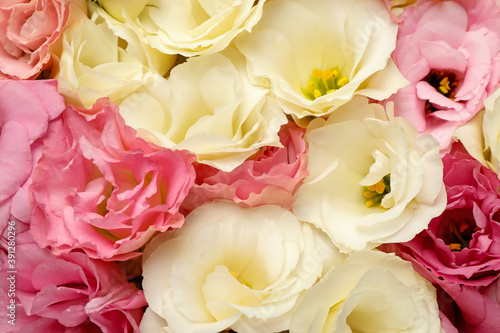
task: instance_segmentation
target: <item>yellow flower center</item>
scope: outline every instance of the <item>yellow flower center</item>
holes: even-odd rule
[[[318,69],[314,69],[311,76],[306,88],[302,88],[302,91],[306,98],[310,100],[314,100],[319,97],[335,91],[349,83],[349,79],[345,76],[340,75],[338,68],[323,70]]]
[[[427,81],[430,85],[436,89],[436,91],[453,101],[457,92],[457,88],[459,83],[456,74],[450,71],[440,70],[432,70],[422,81]],[[432,113],[438,110],[437,108],[428,101],[426,101],[425,109],[427,113]]]
[[[230,271],[232,272],[230,272],[231,274],[241,285],[246,286],[247,286],[247,284],[243,282],[240,281],[234,272]]]
[[[390,187],[390,174],[384,176],[380,181],[375,184],[365,187],[364,196],[366,199],[366,206],[370,208],[376,206],[381,207],[381,202],[383,198],[386,194],[390,192],[391,188]]]

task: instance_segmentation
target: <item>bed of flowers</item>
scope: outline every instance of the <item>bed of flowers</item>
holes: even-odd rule
[[[0,9],[0,332],[87,332],[200,333],[219,332],[498,332],[500,325],[500,4],[493,0],[31,0],[1,0]]]

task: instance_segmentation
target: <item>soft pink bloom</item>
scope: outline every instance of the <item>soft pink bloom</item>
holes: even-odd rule
[[[32,208],[28,201],[27,189],[31,181],[29,177],[36,162],[40,155],[42,140],[53,120],[58,117],[65,108],[64,99],[57,91],[57,84],[56,80],[38,81],[28,81],[0,80],[0,233],[4,230],[9,218],[28,223],[31,217]]]
[[[0,281],[1,316],[0,331],[30,333],[49,332],[53,333],[62,332],[114,332],[118,333],[139,332],[138,324],[142,317],[143,312],[142,307],[147,304],[142,291],[138,290],[133,283],[128,283],[122,271],[115,263],[92,259],[80,252],[73,252],[56,257],[47,249],[40,248],[33,240],[24,242],[19,239],[16,245],[15,273],[8,273],[13,270],[8,265],[7,254],[0,251],[0,262],[1,266]],[[14,325],[8,323],[10,310],[7,306],[11,304],[12,299],[16,304]],[[16,288],[10,288],[10,283],[14,276]],[[9,289],[15,289],[15,294],[9,293]]]
[[[430,223],[428,228],[415,237],[412,241],[397,245],[400,251],[408,254],[425,267],[434,275],[447,281],[459,284],[475,286],[487,286],[500,275],[500,195],[498,191],[500,182],[495,173],[483,166],[469,155],[461,152],[456,152],[452,155],[448,154],[443,157],[444,171],[444,182],[446,187],[448,199],[447,207],[441,216],[434,218]]]
[[[70,0],[65,0],[3,0],[0,4],[0,78],[34,79],[45,69],[49,68],[52,63],[49,47],[55,43],[62,33],[69,16]]]
[[[224,172],[207,165],[197,164],[196,168],[197,174],[197,179],[183,205],[184,209],[191,210],[209,201],[216,199],[226,199],[253,207],[266,204],[275,204],[287,209],[291,209],[293,195],[307,174],[306,165],[306,145],[303,139],[305,130],[292,123],[290,123],[281,127],[279,135],[283,147],[265,147],[253,158],[247,160],[231,172]]]
[[[423,276],[435,285],[437,292],[437,299],[441,313],[442,325],[446,333],[464,332],[469,333],[473,333],[496,332],[500,326],[500,298],[498,297],[500,293],[500,280],[498,279],[486,287],[477,287],[457,284],[444,280],[438,278],[412,259],[409,259],[413,261],[414,268]]]
[[[33,183],[31,191],[35,207],[31,224],[32,235],[41,247],[50,247],[54,254],[66,253],[74,249],[83,249],[89,257],[107,260],[126,260],[140,255],[139,249],[156,233],[181,226],[185,218],[177,211],[195,179],[194,170],[191,164],[195,157],[186,151],[174,151],[154,146],[135,136],[135,130],[125,125],[115,104],[100,99],[90,110],[67,107],[58,126],[45,141],[43,154],[33,174]]]
[[[403,75],[410,81],[409,85],[401,89],[394,97],[396,115],[403,116],[409,121],[422,133],[429,132],[439,140],[443,153],[449,151],[452,135],[455,129],[470,119],[483,108],[483,101],[500,83],[500,9],[494,0],[465,0],[443,1],[422,0],[417,2],[417,6],[411,6],[399,17],[402,21],[399,28],[398,39],[393,57]]]

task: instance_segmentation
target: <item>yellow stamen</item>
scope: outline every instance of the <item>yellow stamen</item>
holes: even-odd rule
[[[332,71],[330,70],[325,70],[324,72],[323,70],[322,77],[325,81],[326,80],[332,77]]]
[[[241,285],[246,286],[248,286],[246,284],[239,281],[239,280],[234,272],[230,272],[233,277],[239,282],[240,282],[240,283]]]
[[[363,195],[366,200],[366,207],[370,207],[379,206],[382,208],[381,204],[385,195],[391,191],[390,184],[390,174],[388,174],[375,184],[364,187]]]
[[[366,198],[372,198],[374,196],[373,192],[370,191],[366,191],[363,193]]]
[[[376,184],[375,185],[375,191],[376,193],[381,194],[383,193],[385,189],[385,185],[382,180],[380,181]]]
[[[449,246],[450,250],[454,251],[458,251],[461,250],[461,244],[457,243],[450,243]]]
[[[305,88],[302,88],[303,95],[310,100],[314,100],[320,97],[335,91],[339,89],[343,86],[350,82],[347,77],[343,77],[339,74],[339,70],[336,68],[322,70],[315,68],[312,72],[310,79]]]
[[[315,89],[314,90],[314,97],[317,98],[321,97],[322,95],[320,91],[321,90]]]
[[[440,82],[439,90],[444,94],[446,94],[451,90],[450,86],[450,82],[448,78],[449,77],[444,77]]]
[[[312,73],[312,76],[315,78],[321,78],[323,73],[323,71],[319,69],[314,69]]]
[[[341,87],[345,86],[348,82],[349,84],[349,79],[347,77],[344,77],[340,78],[337,82],[338,86]]]

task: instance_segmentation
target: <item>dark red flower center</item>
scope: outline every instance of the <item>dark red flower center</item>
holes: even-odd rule
[[[471,208],[462,208],[460,209],[452,210],[444,212],[440,223],[436,233],[436,236],[444,241],[452,251],[459,251],[468,247],[474,233],[479,230],[475,222]]]
[[[427,76],[422,80],[429,83],[433,87],[440,93],[453,101],[456,94],[458,84],[457,75],[451,71],[441,70],[431,70]],[[432,113],[438,110],[434,105],[427,100],[425,107],[426,113]]]

